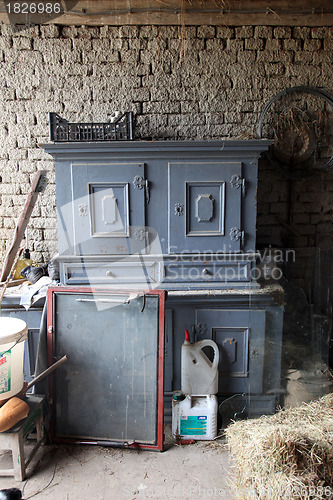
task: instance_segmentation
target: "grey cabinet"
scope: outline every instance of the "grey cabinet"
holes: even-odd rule
[[[261,289],[255,279],[257,166],[260,153],[268,149],[270,141],[255,140],[237,141],[196,141],[69,143],[47,144],[42,147],[55,158],[56,172],[59,248],[59,259],[62,284],[81,289],[88,285],[106,287],[111,290],[166,290],[164,370],[166,401],[170,402],[171,392],[180,388],[180,355],[185,329],[190,329],[193,341],[211,337],[220,348],[219,396],[223,401],[237,394],[251,396],[250,406],[252,413],[273,411],[280,391],[281,339],[283,306],[273,298],[282,292]]]

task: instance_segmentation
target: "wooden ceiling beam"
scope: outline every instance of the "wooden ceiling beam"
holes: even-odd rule
[[[326,26],[333,25],[333,9],[332,0],[217,0],[69,0],[21,1],[0,0],[0,22],[16,24],[50,24],[73,25],[113,25],[117,26],[126,25],[261,25],[318,26]]]

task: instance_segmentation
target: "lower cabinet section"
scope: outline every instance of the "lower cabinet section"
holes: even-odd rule
[[[276,406],[282,404],[283,388],[281,382],[281,366],[283,307],[283,289],[269,287],[259,289],[183,291],[165,291],[164,332],[164,412],[165,420],[171,422],[171,393],[181,389],[181,348],[184,341],[184,330],[189,330],[192,343],[205,339],[211,339],[217,344],[219,351],[219,370],[218,391],[219,413],[223,424],[238,416],[251,417],[274,413]],[[137,303],[139,318],[148,312],[150,301],[154,300],[148,291],[135,291],[126,295],[126,289],[120,292],[125,297],[117,325],[112,315],[117,309],[117,300],[112,295],[99,300],[95,293],[85,294],[90,288],[82,286],[68,287],[57,288],[58,317],[57,324],[62,325],[61,334],[72,338],[74,348],[79,349],[88,320],[92,323],[89,331],[94,345],[101,342],[105,330],[117,330],[120,337],[125,330],[132,339],[139,335],[143,338],[148,335],[147,323],[143,330],[138,321],[131,322],[130,302]],[[26,380],[30,382],[34,375],[44,302],[27,310],[17,304],[7,304],[5,299],[2,305],[2,314],[17,317],[26,321],[29,333],[25,348],[24,374]],[[80,294],[69,308],[65,309],[60,300],[67,291]],[[105,353],[108,360],[115,347],[115,344],[107,344]],[[111,319],[103,325],[101,317],[106,314],[106,309]],[[208,357],[213,356],[212,348],[205,348],[205,352]],[[69,329],[74,321],[77,327]],[[149,292],[158,295],[159,291]],[[118,342],[127,342],[125,338]],[[104,292],[110,289],[104,287]]]
[[[170,291],[166,302],[165,397],[166,415],[170,409],[170,392],[181,389],[181,347],[184,340],[184,330],[189,329],[192,342],[211,338],[219,347],[219,374],[218,395],[221,411],[228,420],[238,413],[250,416],[272,413],[280,402],[281,392],[281,363],[283,307],[282,302],[283,294],[278,298],[262,291],[252,293],[230,293],[215,295],[211,294],[193,295],[185,293],[183,297],[173,295]],[[209,358],[212,350],[208,348],[206,354]]]

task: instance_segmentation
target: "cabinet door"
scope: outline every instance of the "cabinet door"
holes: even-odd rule
[[[72,168],[72,205],[74,225],[75,247],[75,255],[93,255],[116,254],[124,255],[145,253],[147,248],[145,224],[145,192],[144,163],[127,163],[85,164],[73,163]]]
[[[184,249],[191,252],[231,252],[240,250],[243,236],[241,225],[242,179],[242,162],[208,162],[169,163],[169,253],[181,253]]]
[[[219,393],[223,394],[240,393],[261,393],[263,389],[264,350],[265,342],[265,311],[259,310],[233,310],[211,309],[196,309],[196,323],[199,331],[204,332],[205,337],[212,338],[218,346],[220,355],[219,366]]]

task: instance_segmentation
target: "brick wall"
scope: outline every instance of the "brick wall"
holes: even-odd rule
[[[1,216],[0,254],[1,260],[12,237],[15,223],[23,207],[30,184],[37,170],[46,170],[49,183],[45,194],[39,197],[29,225],[29,236],[33,259],[37,262],[46,261],[57,252],[54,171],[53,161],[37,145],[48,140],[48,111],[54,111],[70,121],[106,121],[113,110],[133,110],[137,112],[136,139],[201,139],[246,138],[253,136],[259,115],[264,105],[273,95],[287,87],[298,85],[318,86],[333,92],[332,67],[332,28],[249,27],[157,27],[153,26],[91,27],[34,26],[18,29],[9,25],[1,25],[0,48],[0,117],[0,190]],[[317,245],[321,235],[330,240],[332,235],[332,217],[333,179],[331,174],[306,182],[290,182],[263,160],[260,164],[258,203],[258,243],[263,246],[269,244],[280,246],[285,244],[310,248]],[[280,219],[287,220],[294,232],[281,225]]]

